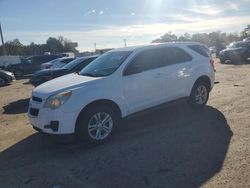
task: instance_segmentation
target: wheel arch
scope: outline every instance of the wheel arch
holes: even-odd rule
[[[203,76],[198,77],[195,81],[192,87],[190,94],[191,94],[192,91],[194,86],[199,82],[201,82],[201,81],[206,83],[207,86],[209,91],[210,92],[212,88],[210,87],[212,86],[210,78],[206,75],[201,75]]]
[[[115,112],[118,116],[118,118],[121,118],[122,116],[122,112],[118,104],[112,100],[108,99],[97,99],[99,100],[95,100],[89,103],[85,106],[82,109],[78,114],[76,120],[75,125],[75,129],[76,131],[76,126],[79,120],[80,116],[82,113],[90,108],[93,108],[94,106],[98,106],[102,105],[111,107]]]

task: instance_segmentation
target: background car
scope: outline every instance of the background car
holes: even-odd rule
[[[239,63],[246,62],[249,57],[250,59],[250,44],[248,42],[240,41],[238,42],[234,42],[230,44],[227,48],[221,51],[220,50],[219,56],[221,64],[222,63],[226,62],[228,60],[232,63],[236,64]]]
[[[27,74],[31,74],[40,69],[41,64],[47,62],[52,61],[50,60],[56,59],[60,57],[62,57],[62,55],[41,55],[37,56],[32,56],[25,59],[22,59],[21,63],[17,64],[12,64],[7,66],[6,69],[8,71],[13,72],[16,77],[18,78],[22,77],[22,76]]]
[[[242,41],[246,42],[250,42],[250,37],[246,38]]]
[[[46,63],[43,63],[41,66],[41,70],[45,69],[49,69],[60,68],[67,64],[68,63],[75,59],[76,58],[70,57],[61,57],[63,58],[58,58]]]
[[[15,77],[13,73],[7,71],[1,70],[0,71],[0,86],[2,86],[10,83],[15,80]]]
[[[99,56],[87,56],[89,57],[85,57],[77,58],[64,66],[62,68],[54,69],[47,69],[38,71],[31,77],[30,82],[33,86],[37,86],[45,82],[58,77],[68,74],[76,72],[78,72],[81,70],[91,62]]]

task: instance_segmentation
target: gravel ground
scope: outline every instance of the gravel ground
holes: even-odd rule
[[[209,103],[204,109],[197,111],[190,108],[183,100],[170,105],[165,105],[151,111],[142,113],[137,116],[124,120],[116,135],[110,141],[99,146],[92,146],[77,142],[72,137],[41,135],[34,131],[29,124],[26,113],[32,88],[25,79],[16,81],[12,85],[0,88],[0,187],[6,188],[11,187],[55,187],[59,188],[78,187],[97,187],[103,188],[108,187],[112,188],[123,187],[152,187],[156,188],[173,187],[250,187],[250,73],[250,65],[222,65],[216,62],[216,84],[210,95]]]

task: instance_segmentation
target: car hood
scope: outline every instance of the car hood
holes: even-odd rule
[[[36,72],[35,72],[34,76],[36,76],[49,75],[63,73],[67,72],[67,69],[59,68],[57,69],[48,69],[40,70]]]
[[[6,71],[4,70],[0,70],[0,74],[1,73],[9,75],[12,75],[12,72]]]
[[[97,80],[103,79],[103,77],[94,77],[82,76],[75,73],[72,73],[49,81],[42,84],[37,87],[33,90],[32,95],[43,98],[43,99],[48,97],[56,93],[58,93],[66,90],[75,89],[81,87]]]

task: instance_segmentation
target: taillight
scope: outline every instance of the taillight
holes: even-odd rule
[[[210,59],[210,63],[214,70],[215,72],[216,70],[214,64],[214,60],[212,59]]]

